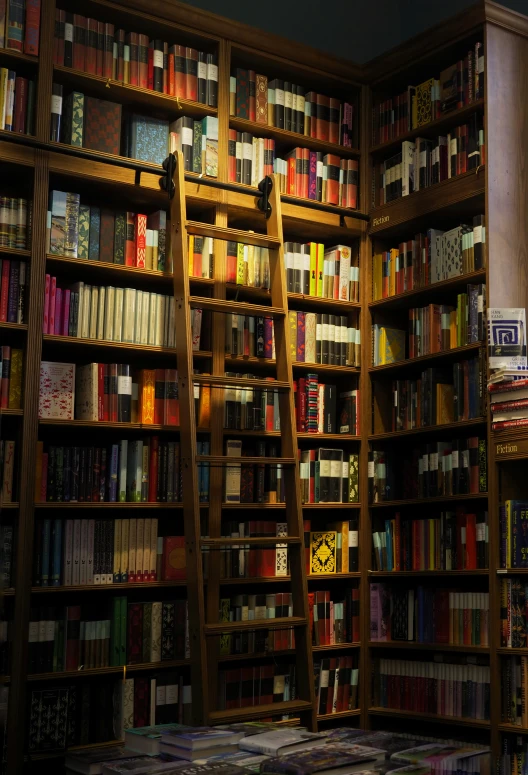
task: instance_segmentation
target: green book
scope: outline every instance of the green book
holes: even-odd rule
[[[79,212],[78,246],[78,257],[84,259],[89,259],[89,245],[90,223],[90,207],[85,205],[80,205]]]
[[[201,120],[195,120],[193,127],[193,148],[192,171],[199,174],[203,172],[202,163],[202,124]]]
[[[83,147],[84,110],[84,95],[79,92],[74,92],[70,95],[71,101],[71,139],[67,140],[73,145],[79,147]]]
[[[125,250],[126,228],[126,211],[115,213],[114,230],[114,263],[124,265],[125,263]]]
[[[91,206],[90,211],[89,246],[88,258],[92,261],[99,261],[100,249],[101,212],[99,207]]]

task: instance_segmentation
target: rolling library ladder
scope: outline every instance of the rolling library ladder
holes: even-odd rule
[[[280,194],[272,177],[261,182],[268,235],[186,220],[183,155],[179,153],[168,158],[166,185],[171,195],[169,248],[173,258],[175,314],[180,414],[181,467],[183,479],[183,505],[188,587],[189,631],[193,695],[192,700],[193,722],[199,724],[211,724],[281,715],[294,714],[311,730],[316,729],[312,652],[305,573],[305,558],[291,359],[287,325],[287,304]],[[219,623],[220,593],[220,552],[223,547],[240,545],[240,539],[222,537],[223,477],[226,466],[244,463],[281,465],[286,497],[285,507],[288,536],[279,538],[244,538],[244,546],[260,547],[281,544],[288,546],[293,612],[291,617],[224,623]],[[252,707],[218,710],[213,702],[218,693],[218,667],[221,635],[239,630],[275,629],[293,627],[295,635],[296,692],[299,699]],[[212,335],[223,335],[223,325],[216,325],[217,319],[229,313],[273,318],[276,360],[276,380],[231,378],[224,375],[223,363],[219,363],[212,375],[194,375],[193,370],[191,311],[194,307],[212,313]],[[270,306],[228,300],[224,298],[191,296],[189,289],[188,234],[195,234],[226,242],[231,240],[268,248],[270,259]],[[269,389],[271,384],[278,393],[280,417],[281,457],[226,457],[223,436],[224,401],[223,389],[236,385],[238,389]],[[211,455],[198,455],[194,386],[200,383],[211,388]],[[210,466],[210,491],[218,494],[210,498],[208,538],[202,538],[197,466],[204,462]],[[203,592],[202,547],[210,549],[205,599]]]

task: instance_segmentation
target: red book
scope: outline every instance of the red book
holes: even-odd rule
[[[187,577],[186,567],[185,536],[166,536],[163,540],[162,569],[162,580],[166,581],[171,580],[185,580]]]
[[[168,54],[168,94],[171,96],[175,96],[175,59],[174,54]]]
[[[85,54],[85,69],[86,73],[97,74],[97,40],[98,24],[97,20],[90,18],[86,19],[87,28]]]
[[[335,98],[329,98],[329,142],[337,144],[339,143],[339,116],[341,104],[339,100]]]
[[[264,318],[264,358],[273,358],[273,318]]]
[[[79,667],[80,628],[81,610],[81,606],[69,606],[66,610],[66,636],[65,671],[76,671]]]
[[[61,334],[64,336],[68,336],[69,328],[69,315],[70,311],[71,291],[67,289],[63,291],[62,309],[62,313],[61,317],[62,323],[62,327]]]
[[[154,425],[162,425],[164,418],[165,381],[165,369],[155,369],[155,390],[154,413]]]
[[[116,31],[117,51],[118,55],[117,60],[117,80],[122,83],[124,82],[124,54],[125,36],[125,32],[122,28]]]
[[[141,678],[135,677],[134,682],[134,714],[133,719],[134,723],[134,727],[140,727],[147,726],[150,722],[150,678]]]
[[[130,85],[139,86],[139,38],[138,33],[131,32],[127,34],[127,42],[129,46],[130,55],[129,78]]]
[[[49,314],[48,325],[48,334],[55,334],[55,316],[56,294],[56,277],[51,277],[50,294]]]
[[[113,54],[114,32],[114,25],[109,23],[104,23],[104,36],[103,59],[103,76],[106,78],[112,78],[113,70]]]
[[[98,363],[98,421],[105,421],[104,403],[105,395],[105,364]]]
[[[2,370],[0,374],[0,407],[7,409],[9,404],[9,392],[10,372],[11,350],[10,346],[1,346],[0,350],[2,358]]]
[[[163,93],[167,95],[169,94],[169,89],[168,66],[168,43],[163,41],[163,72],[162,77]]]
[[[130,603],[128,607],[127,647],[127,658],[128,664],[139,664],[143,662],[143,603]]]
[[[97,40],[96,63],[96,74],[102,77],[104,72],[104,45],[105,23],[97,21]]]
[[[87,24],[86,18],[80,14],[74,14],[74,30],[73,53],[73,68],[85,72],[86,48]]]
[[[181,45],[175,45],[175,96],[179,98],[186,98],[186,85],[187,81],[186,70],[186,60],[185,47]]]
[[[329,141],[329,123],[330,103],[330,99],[324,95],[316,94],[316,101],[315,112],[316,118],[315,122],[316,128],[316,139],[317,139],[327,142]],[[314,115],[312,106],[312,116]]]
[[[185,47],[186,85],[186,92],[185,97],[190,100],[197,101],[198,97],[198,52],[195,48]]]
[[[138,75],[139,81],[138,85],[142,88],[148,88],[148,80],[149,70],[148,66],[149,58],[149,40],[148,35],[139,34],[138,39]]]
[[[56,34],[54,40],[54,58],[53,63],[59,65],[64,65],[64,47],[65,41],[64,36],[64,32],[66,13],[62,10],[55,8],[55,33],[59,32],[59,35]]]
[[[136,237],[135,232],[136,228],[135,217],[135,213],[127,211],[126,216],[125,252],[125,266],[136,266]]]
[[[476,514],[466,514],[466,560],[465,569],[469,570],[473,570],[477,568],[477,556],[476,533]]]
[[[337,205],[339,201],[339,181],[340,161],[339,157],[333,154],[328,154],[323,157],[323,163],[327,170],[326,197],[324,197],[324,202]]]
[[[45,279],[45,295],[43,319],[43,334],[49,333],[49,316],[50,294],[50,285],[51,279],[49,274],[46,274]],[[5,311],[6,317],[2,317],[4,289],[3,266],[2,267],[2,282],[0,296],[0,321],[6,321],[7,317],[7,300],[6,298]],[[7,262],[8,266],[9,262]]]
[[[252,70],[248,70],[249,90],[249,120],[255,122],[256,120],[256,72]]]
[[[146,240],[147,220],[147,216],[142,214],[135,214],[135,239],[136,253],[135,266],[139,268],[145,268],[146,254]]]
[[[165,375],[164,384],[165,388],[164,405],[164,410],[163,425],[179,426],[180,422],[179,402],[178,393],[178,374],[176,369],[165,369]]]
[[[149,45],[147,56],[147,88],[152,90],[154,85],[154,49]]]
[[[39,52],[40,15],[40,0],[26,0],[25,36],[24,45],[24,53],[29,55],[38,56]]]
[[[299,195],[299,193],[296,189],[296,160],[294,156],[290,155],[288,159],[287,186],[287,193],[290,195]]]
[[[151,437],[149,468],[149,483],[148,502],[156,502],[157,498],[158,461],[159,453],[159,437],[156,436]]]

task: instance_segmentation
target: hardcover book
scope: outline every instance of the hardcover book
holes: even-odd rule
[[[47,362],[42,360],[40,370],[39,407],[39,419],[57,419],[74,420],[75,386],[75,364]]]
[[[122,108],[121,104],[86,96],[84,110],[84,147],[116,155],[120,154]]]
[[[169,122],[164,120],[135,114],[131,117],[130,130],[130,151],[128,155],[139,160],[161,165],[167,156],[169,148],[168,144],[169,136]]]
[[[488,308],[488,351],[490,368],[512,368],[527,365],[526,346],[526,314],[524,308]]]
[[[310,532],[310,574],[317,575],[332,573],[336,573],[336,560],[337,540],[335,531],[327,531],[323,532]]]

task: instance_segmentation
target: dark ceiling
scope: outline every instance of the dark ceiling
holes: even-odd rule
[[[475,0],[184,0],[189,4],[303,43],[359,63],[364,63],[433,25],[473,4]],[[502,4],[514,10],[528,14],[528,0],[503,0]]]

